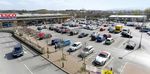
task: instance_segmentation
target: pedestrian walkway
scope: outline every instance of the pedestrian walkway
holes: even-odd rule
[[[149,74],[150,72],[150,70],[146,70],[146,68],[145,68],[133,63],[127,63],[124,67],[124,68],[121,73],[122,74]]]

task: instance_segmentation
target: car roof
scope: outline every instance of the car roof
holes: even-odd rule
[[[133,41],[129,41],[128,44],[133,45],[135,45],[135,42]]]
[[[74,42],[74,44],[81,44],[81,42]]]
[[[111,54],[109,52],[105,51],[101,51],[100,54]]]
[[[85,47],[87,48],[92,48],[94,46],[89,46],[91,45],[87,46]]]
[[[114,38],[107,38],[107,40],[112,40]]]
[[[66,41],[71,41],[69,39],[65,39],[67,40],[63,40]]]

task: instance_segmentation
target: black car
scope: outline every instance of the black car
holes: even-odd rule
[[[122,37],[133,38],[133,36],[126,32],[123,32],[121,33]]]
[[[136,45],[135,42],[131,41],[127,43],[126,48],[126,49],[130,49],[133,50],[134,49]]]
[[[42,30],[42,28],[41,27],[37,27],[37,30]]]
[[[22,45],[20,43],[15,46],[13,51],[12,52],[12,56],[15,57],[23,56],[23,54],[24,54]]]
[[[90,34],[85,33],[81,33],[78,37],[78,38],[82,38],[88,36]]]

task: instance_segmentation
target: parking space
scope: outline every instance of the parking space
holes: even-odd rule
[[[133,52],[138,48],[139,43],[139,39],[141,35],[139,31],[140,30],[135,30],[135,28],[134,27],[130,27],[126,26],[126,28],[130,29],[131,33],[133,37],[134,38],[128,38],[122,37],[120,33],[117,34],[113,33],[109,33],[107,29],[108,29],[108,27],[100,26],[97,28],[99,29],[93,30],[80,29],[80,31],[78,35],[69,36],[69,34],[65,34],[57,33],[57,32],[46,29],[41,30],[41,32],[49,33],[52,34],[52,38],[50,39],[45,39],[41,41],[44,42],[48,42],[45,40],[48,40],[51,44],[51,39],[58,38],[63,39],[67,39],[71,40],[71,44],[75,42],[81,42],[83,44],[82,48],[79,49],[73,52],[70,52],[70,55],[73,56],[80,61],[82,61],[82,59],[79,55],[85,46],[89,45],[94,47],[94,52],[90,54],[85,58],[87,62],[88,65],[93,65],[92,63],[95,59],[98,54],[102,51],[106,51],[110,53],[111,53],[112,56],[111,59],[108,60],[104,66],[96,67],[99,69],[101,69],[107,67],[114,67],[117,72],[119,72],[122,70],[119,68],[123,67],[126,62],[120,61],[118,62],[119,58],[118,60],[119,57],[123,57]],[[114,42],[112,44],[108,45],[105,44],[105,41],[101,42],[91,41],[91,37],[89,36],[94,32],[95,32],[101,35],[106,34],[110,34],[111,36],[114,40]],[[126,46],[129,41],[131,41],[135,42],[136,46],[135,46],[134,50],[130,50],[126,49]],[[89,34],[87,37],[79,38],[78,37],[79,34],[84,32]],[[68,52],[67,51],[70,47],[71,46],[67,46],[63,48],[64,50],[64,51]],[[148,39],[148,35],[143,33],[144,37]],[[33,30],[37,30],[36,27],[32,27],[34,26],[30,27],[29,28],[35,29]],[[105,28],[105,31],[100,31],[100,28]],[[115,67],[116,63],[120,64],[117,67],[116,65]],[[59,50],[58,48],[57,50]],[[69,51],[68,53],[69,55]]]

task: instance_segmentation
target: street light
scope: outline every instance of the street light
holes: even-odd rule
[[[137,48],[141,48],[142,39],[143,35],[143,32],[141,32],[140,40],[139,47]],[[141,31],[142,30],[145,22],[145,18],[143,18],[143,23],[141,27]]]

